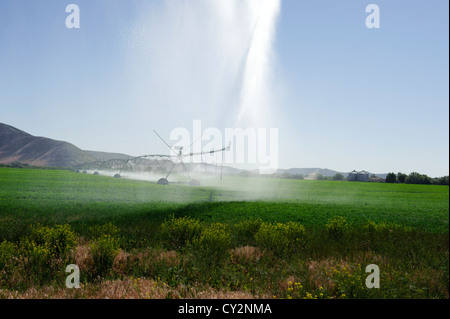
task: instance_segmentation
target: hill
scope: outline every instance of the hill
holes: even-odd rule
[[[132,158],[132,156],[124,154],[118,153],[112,153],[96,151],[84,150],[85,154],[86,153],[92,157],[97,161],[106,161],[114,159],[126,160]]]
[[[46,166],[71,167],[77,164],[95,161],[96,159],[87,153],[70,143],[51,139],[44,137],[37,137],[6,124],[0,123],[0,163],[5,164],[16,162],[21,162],[36,166]]]

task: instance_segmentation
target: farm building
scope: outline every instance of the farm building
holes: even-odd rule
[[[358,172],[354,170],[348,174],[348,181],[353,181],[368,182],[369,180],[369,173],[363,170],[363,171]]]

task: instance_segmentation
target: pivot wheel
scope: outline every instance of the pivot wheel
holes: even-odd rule
[[[190,186],[200,186],[200,182],[198,180],[194,179],[192,179],[189,183]]]
[[[168,185],[169,183],[167,179],[165,178],[160,178],[157,183],[159,185]]]

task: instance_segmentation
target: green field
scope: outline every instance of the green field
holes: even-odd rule
[[[18,169],[0,168],[0,241],[20,244],[23,239],[33,234],[30,226],[39,224],[51,227],[67,223],[84,242],[95,239],[94,227],[110,223],[118,229],[121,251],[133,254],[164,252],[177,255],[183,261],[168,270],[162,266],[150,274],[137,267],[124,274],[110,273],[105,278],[120,279],[131,275],[154,280],[162,280],[182,297],[191,296],[193,286],[229,292],[249,293],[251,297],[269,296],[302,298],[309,295],[282,284],[284,278],[292,278],[308,282],[309,294],[320,295],[304,267],[314,261],[333,260],[334,269],[345,260],[355,264],[372,256],[392,268],[391,274],[424,271],[428,279],[410,292],[409,285],[384,295],[356,295],[352,297],[437,298],[448,298],[448,260],[449,192],[448,186],[296,180],[265,178],[225,177],[222,181],[216,179],[205,179],[198,188],[179,184],[161,186],[151,182],[75,173],[61,170]],[[235,263],[235,259],[226,257],[222,272],[200,262],[200,258],[191,245],[175,248],[168,247],[161,232],[161,224],[169,219],[176,220],[182,217],[188,217],[198,221],[206,228],[219,223],[224,226],[231,240],[226,249],[226,256],[240,247],[251,247],[267,258],[259,258],[257,263],[243,266]],[[265,225],[294,222],[305,227],[306,235],[302,248],[292,254],[274,254],[263,244],[258,245],[254,239],[243,239],[234,235],[234,226],[240,222],[257,219]],[[329,220],[337,216],[343,217],[346,225],[343,239],[330,238]],[[369,238],[364,229],[369,221],[379,225],[392,224],[396,226]],[[14,281],[14,288],[24,291],[34,282],[23,280],[25,284]],[[179,283],[191,288],[190,292],[179,293]],[[329,298],[339,297],[333,289],[329,288]],[[11,280],[3,279],[5,288],[11,287]],[[211,270],[210,276],[200,275],[206,269]],[[53,283],[60,277],[48,276]],[[85,278],[86,284],[97,281]],[[393,278],[392,285],[400,285]]]
[[[149,182],[73,173],[69,171],[16,169],[0,168],[0,239],[12,239],[14,228],[37,222],[48,224],[69,223],[81,230],[83,224],[111,222],[120,223],[123,227],[147,224],[160,223],[170,215],[195,217],[207,222],[219,222],[232,223],[250,217],[258,217],[266,221],[298,221],[307,226],[324,226],[328,218],[337,215],[343,216],[353,223],[362,223],[368,220],[379,221],[389,221],[433,232],[448,232],[449,224],[449,186],[394,184],[331,181],[288,180],[264,178],[256,179],[233,177],[225,178],[218,187],[188,187],[184,185],[171,185],[164,187]]]

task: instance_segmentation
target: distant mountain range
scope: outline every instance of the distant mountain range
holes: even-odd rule
[[[93,162],[104,161],[112,159],[128,159],[133,157],[125,154],[83,150],[68,142],[55,140],[44,137],[37,137],[9,125],[0,123],[0,164],[7,164],[17,162],[26,163],[30,165],[49,167],[61,167],[72,168],[86,163]],[[288,169],[279,169],[276,174],[283,174],[287,173],[291,175],[300,174],[304,176],[310,176],[313,174],[320,174],[326,177],[333,176],[338,172],[330,169],[314,168],[292,168]],[[223,172],[235,174],[243,170],[223,166]],[[375,174],[383,179],[387,174]],[[344,176],[348,176],[348,172],[341,172]]]

